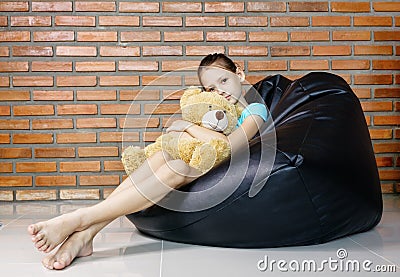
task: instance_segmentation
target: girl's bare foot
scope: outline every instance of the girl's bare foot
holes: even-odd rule
[[[59,270],[69,266],[76,257],[82,257],[91,255],[93,252],[93,239],[88,232],[84,231],[76,232],[71,235],[67,239],[54,254],[51,254],[47,256],[42,260],[42,264],[49,269],[55,269]]]
[[[61,243],[70,235],[76,231],[81,231],[81,219],[80,215],[79,210],[67,214],[56,217],[47,221],[39,222],[35,224],[28,226],[28,231],[32,236],[32,240],[38,250],[48,253]]]

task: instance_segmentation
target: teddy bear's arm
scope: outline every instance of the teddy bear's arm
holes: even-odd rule
[[[210,140],[215,139],[220,139],[226,141],[228,141],[227,137],[223,134],[219,132],[211,130],[207,128],[201,126],[195,125],[190,125],[186,130],[187,134],[188,133],[195,138],[205,142],[210,142]]]

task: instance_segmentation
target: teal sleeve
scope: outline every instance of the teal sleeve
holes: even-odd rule
[[[267,121],[267,110],[265,105],[261,103],[250,103],[243,112],[244,113],[244,117],[242,118],[245,118],[250,115],[258,115],[265,121]]]

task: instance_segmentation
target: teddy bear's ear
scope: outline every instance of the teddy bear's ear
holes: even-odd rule
[[[180,104],[181,108],[187,104],[188,102],[188,98],[190,98],[190,97],[201,93],[202,91],[203,90],[199,87],[195,86],[190,86],[190,87],[186,89],[180,99]]]

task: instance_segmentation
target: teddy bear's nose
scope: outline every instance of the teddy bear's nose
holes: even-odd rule
[[[221,111],[217,111],[215,114],[217,120],[220,120],[224,118],[224,113]]]

